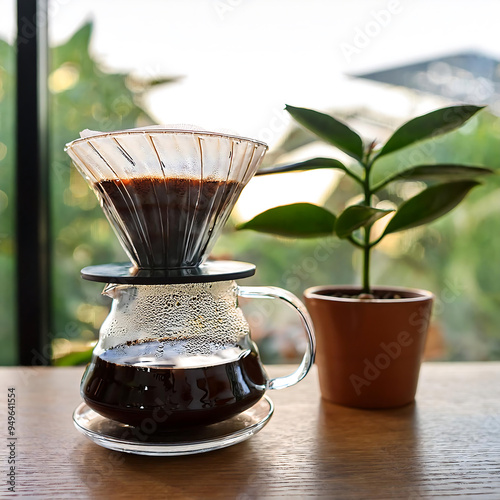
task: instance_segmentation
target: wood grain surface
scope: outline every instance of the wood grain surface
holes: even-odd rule
[[[0,489],[0,498],[13,496],[58,499],[89,498],[237,498],[324,498],[359,499],[474,497],[500,499],[500,363],[428,363],[423,366],[416,404],[394,410],[356,410],[325,403],[320,399],[315,369],[297,386],[286,390],[268,392],[277,407],[270,423],[258,434],[247,441],[226,449],[193,456],[166,458],[135,456],[107,450],[89,441],[74,429],[71,416],[80,399],[78,387],[83,368],[0,368],[0,380],[3,393],[0,414],[2,442],[0,446],[2,478]],[[16,387],[16,494],[7,491],[7,389]],[[289,372],[291,367],[276,366],[268,370],[273,376]]]

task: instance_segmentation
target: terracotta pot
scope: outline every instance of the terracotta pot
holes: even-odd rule
[[[324,399],[346,406],[362,408],[386,408],[402,406],[414,401],[433,301],[433,294],[423,290],[389,287],[374,287],[374,292],[395,292],[401,299],[362,299],[335,297],[331,294],[356,294],[361,290],[356,287],[341,286],[311,287],[304,292],[305,302],[314,323],[317,343],[316,354],[321,392]]]

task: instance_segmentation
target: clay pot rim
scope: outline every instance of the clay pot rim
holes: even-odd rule
[[[361,287],[356,285],[325,285],[323,286],[317,286],[306,289],[303,294],[307,299],[317,299],[335,302],[344,302],[370,304],[376,303],[391,304],[404,303],[431,300],[435,298],[434,294],[427,290],[403,287],[391,286],[372,286],[373,290],[385,292],[407,293],[415,296],[395,299],[394,298],[388,299],[366,299],[339,297],[334,297],[322,294],[321,292],[342,291],[350,292],[355,291],[361,292]]]

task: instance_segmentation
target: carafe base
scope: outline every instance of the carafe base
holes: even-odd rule
[[[75,409],[73,416],[75,428],[96,444],[112,450],[135,454],[153,456],[177,456],[208,452],[230,446],[246,440],[258,432],[269,422],[274,410],[274,404],[265,394],[258,402],[245,411],[224,421],[209,425],[192,427],[173,431],[155,431],[153,419],[150,423],[146,421],[139,427],[135,427],[117,422],[102,416],[91,409],[83,402]]]

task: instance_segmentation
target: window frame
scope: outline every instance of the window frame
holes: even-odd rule
[[[50,237],[48,135],[48,29],[48,0],[17,0],[16,71],[16,172],[15,176],[16,278],[18,359],[20,365],[49,365],[51,361],[50,326],[50,302],[51,298],[50,273]]]

